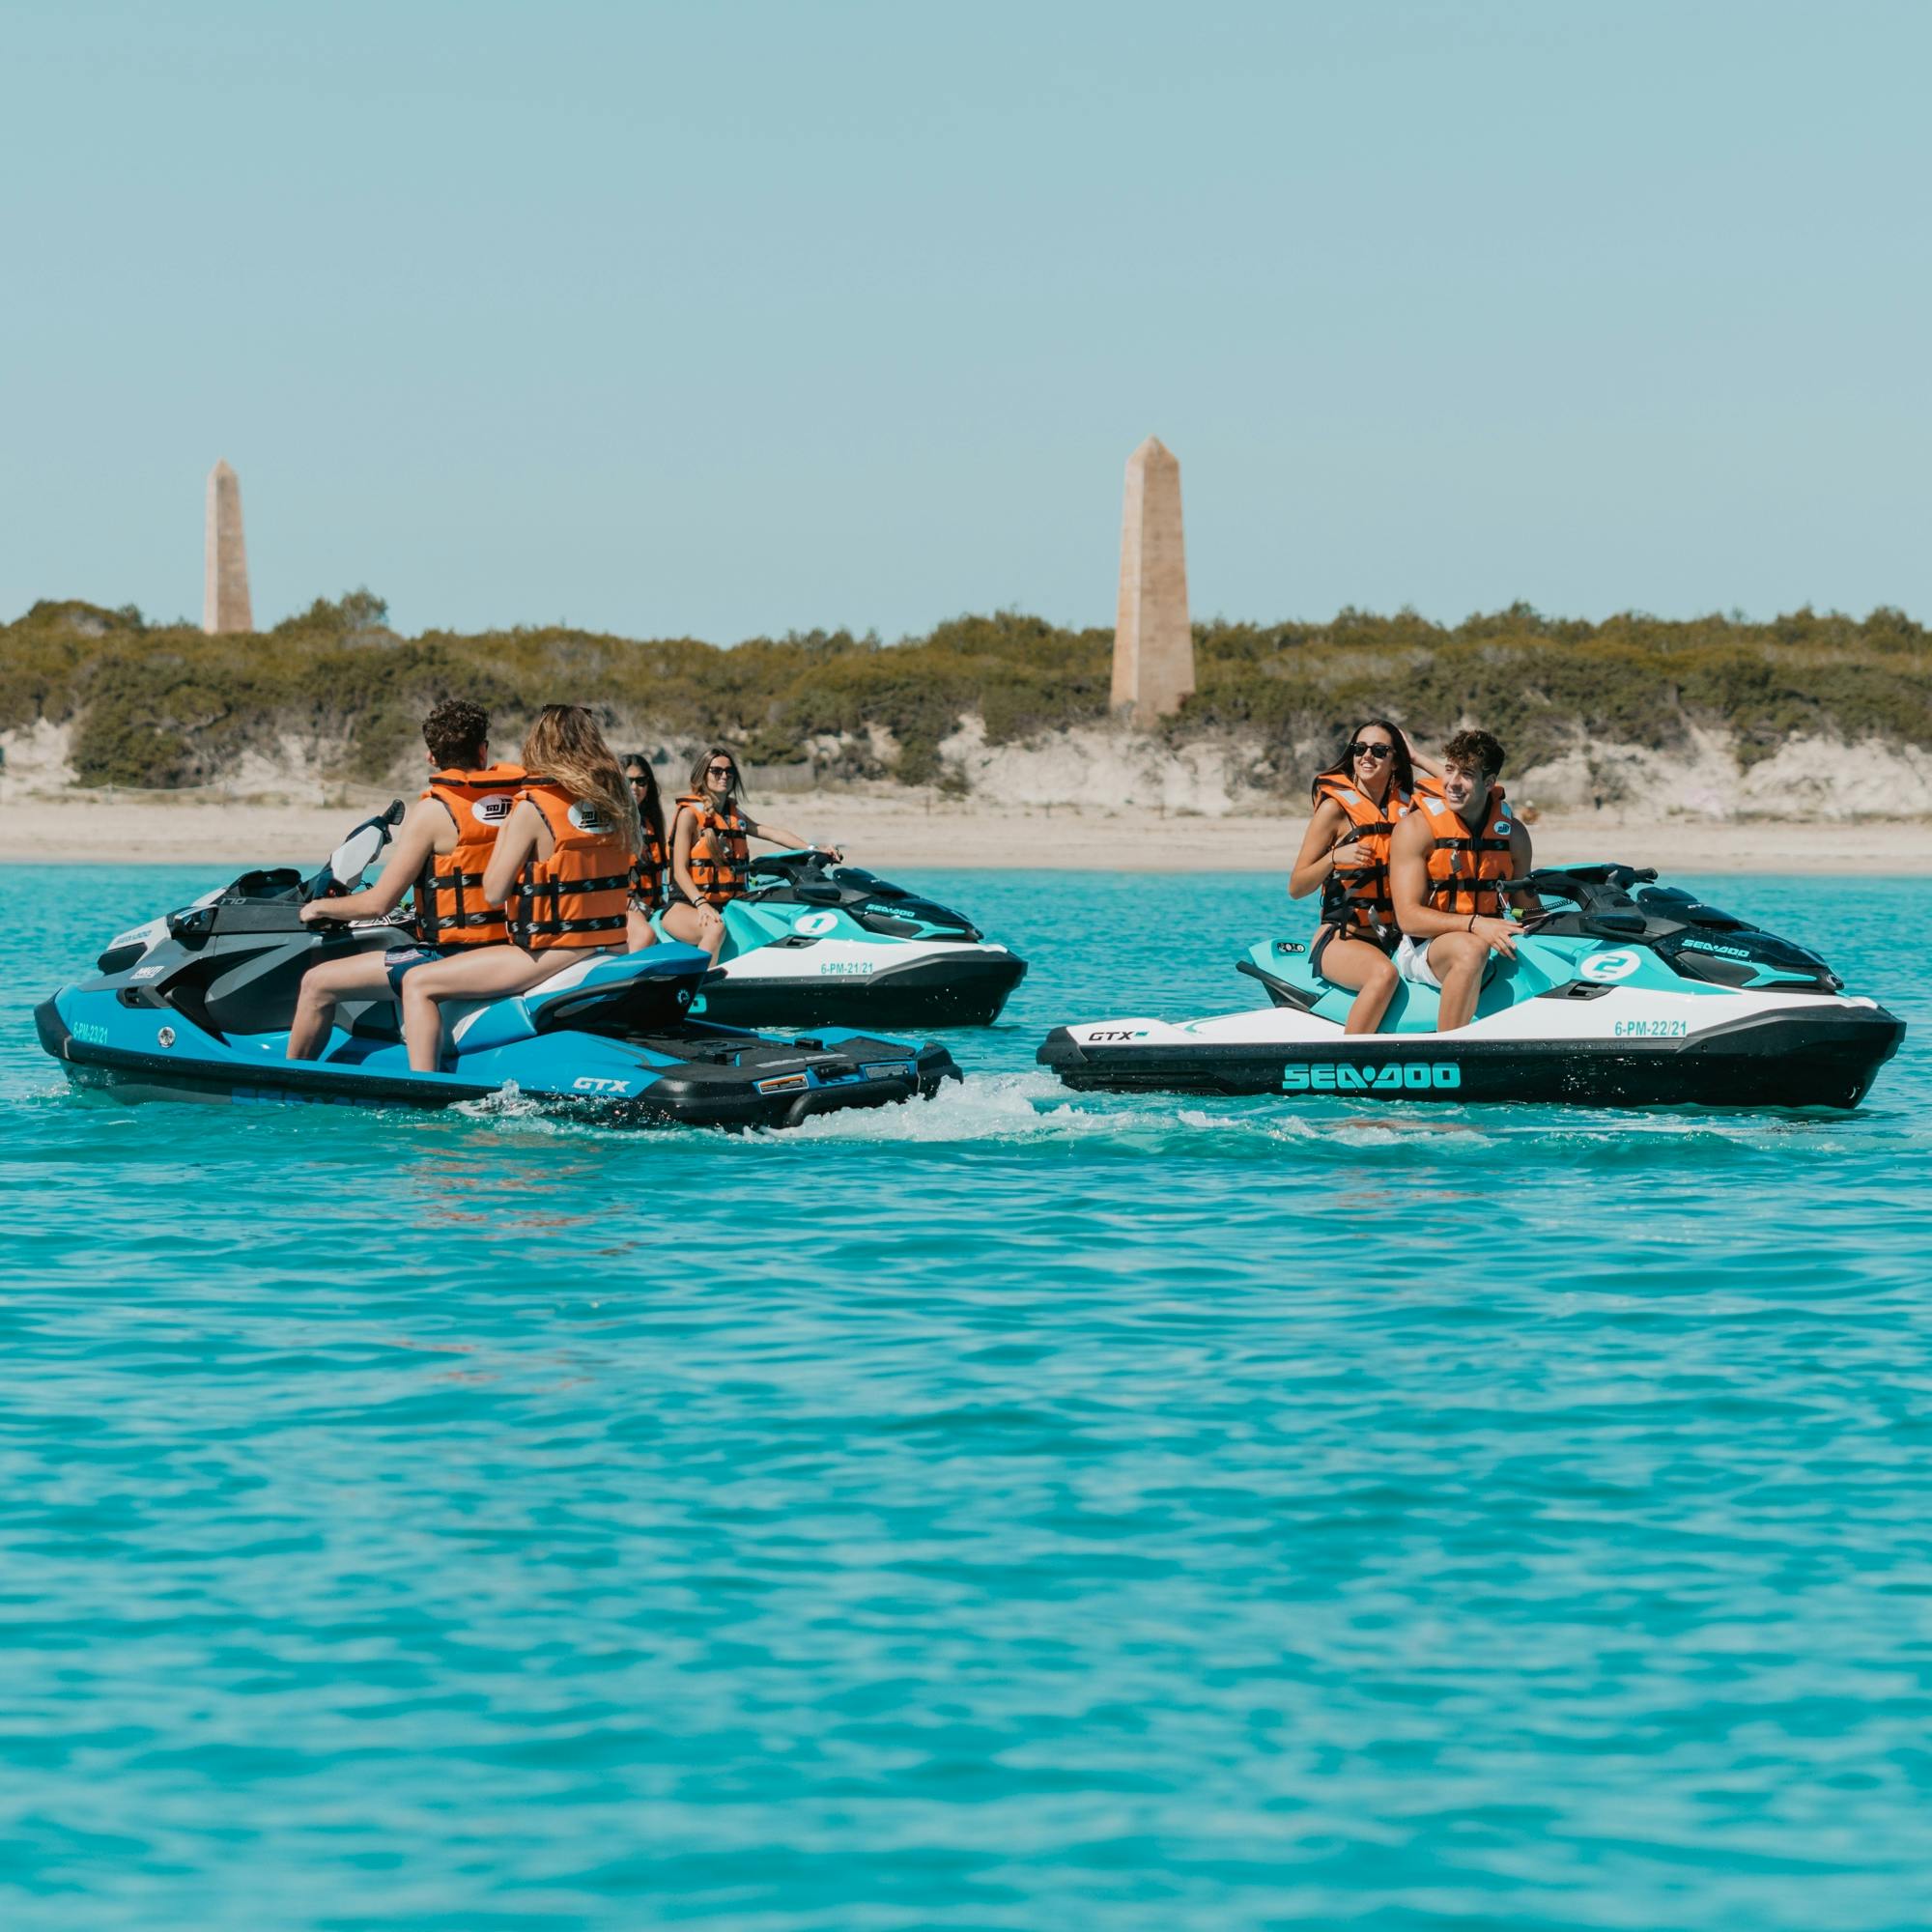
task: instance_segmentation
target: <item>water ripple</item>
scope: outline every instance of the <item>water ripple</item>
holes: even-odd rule
[[[785,1136],[615,1135],[497,1105],[443,1116],[123,1108],[66,1094],[32,1042],[30,1006],[156,896],[153,871],[8,872],[0,947],[0,1340],[4,1340],[0,1902],[27,1927],[612,1926],[697,1921],[738,1932],[924,1928],[1599,1927],[1874,1932],[1922,1919],[1932,1748],[1932,1361],[1925,1293],[1931,1067],[1918,1033],[1852,1120],[1372,1108],[1068,1095],[1030,1063],[1042,1029],[1071,1016],[1238,1006],[1233,934],[1295,929],[1265,884],[1216,882],[1230,936],[1116,945],[1094,934],[1156,934],[1162,881],[988,875],[942,887],[1036,959],[1008,1024],[953,1041],[970,1078],[927,1107],[816,1120]],[[1889,997],[1921,885],[1713,884]]]

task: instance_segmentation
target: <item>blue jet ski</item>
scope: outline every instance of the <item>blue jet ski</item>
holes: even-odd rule
[[[411,929],[398,920],[309,926],[298,917],[304,902],[355,889],[403,815],[400,803],[356,830],[312,879],[291,869],[253,870],[192,904],[118,936],[99,955],[93,975],[60,990],[36,1009],[40,1040],[78,1086],[108,1089],[124,1099],[171,1098],[255,1105],[444,1106],[507,1094],[617,1124],[681,1123],[723,1128],[789,1127],[810,1115],[926,1097],[959,1071],[944,1049],[838,1028],[782,1041],[690,1017],[710,961],[700,950],[666,943],[630,955],[581,958],[521,996],[445,1005],[445,1069],[428,1074],[411,1070],[394,1004],[344,1002],[323,1056],[307,1063],[283,1059],[301,972],[326,958],[413,944]]]
[[[1512,960],[1494,954],[1470,1025],[1437,1034],[1437,993],[1403,980],[1377,1034],[1348,1037],[1342,1030],[1354,996],[1318,976],[1302,940],[1263,941],[1236,967],[1267,991],[1268,1008],[1183,1022],[1136,1018],[1074,1024],[1051,1032],[1036,1056],[1072,1089],[1342,1097],[1401,1101],[1539,1101],[1599,1106],[1856,1107],[1901,1042],[1905,1024],[1869,998],[1846,996],[1839,979],[1817,953],[1657,881],[1655,870],[1603,865],[1539,869],[1504,890],[1532,892],[1549,911],[1527,921]]]
[[[857,867],[831,864],[821,851],[784,851],[753,858],[747,893],[723,908],[726,935],[715,974],[706,980],[693,1009],[710,1021],[791,1028],[828,1025],[953,1027],[991,1025],[1027,970],[1026,963],[1002,945],[987,941],[967,918]]]

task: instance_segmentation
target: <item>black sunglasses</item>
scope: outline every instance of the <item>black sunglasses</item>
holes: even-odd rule
[[[736,766],[725,764],[712,764],[707,769],[707,776],[718,776],[736,777]]]
[[[1394,748],[1388,744],[1355,741],[1349,746],[1350,757],[1380,759],[1392,756]]]

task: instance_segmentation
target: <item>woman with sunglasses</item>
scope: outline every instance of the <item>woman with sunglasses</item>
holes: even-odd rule
[[[1433,788],[1432,777],[1416,778],[1416,758],[1399,726],[1378,718],[1356,727],[1334,763],[1317,774],[1313,786],[1314,810],[1288,885],[1291,898],[1322,891],[1321,918],[1310,960],[1317,975],[1356,993],[1344,1029],[1351,1035],[1377,1031],[1399,982],[1392,957],[1400,942],[1388,879],[1389,839],[1396,822],[1412,810],[1418,786]]]
[[[782,827],[757,824],[743,809],[743,785],[733,754],[724,747],[712,747],[694,764],[691,791],[679,797],[672,828],[670,866],[672,895],[662,917],[662,927],[671,938],[702,948],[716,960],[725,937],[722,907],[746,892],[750,869],[748,838],[755,838],[785,847],[811,847],[837,862],[844,856],[839,848],[816,846]]]
[[[627,913],[627,938],[631,952],[655,945],[658,936],[651,918],[664,904],[665,885],[664,875],[668,847],[660,787],[649,756],[640,753],[626,755],[623,761],[624,775],[639,815],[640,840]]]

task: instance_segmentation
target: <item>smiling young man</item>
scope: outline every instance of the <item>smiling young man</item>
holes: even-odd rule
[[[1420,809],[1398,823],[1390,839],[1389,877],[1395,916],[1404,935],[1394,960],[1401,978],[1440,991],[1437,1031],[1456,1031],[1470,1022],[1491,952],[1513,957],[1520,929],[1502,916],[1505,902],[1500,882],[1526,876],[1532,863],[1530,836],[1512,811],[1497,785],[1506,754],[1498,741],[1488,731],[1466,728],[1448,739],[1443,754],[1439,798],[1420,797]],[[1541,909],[1529,895],[1511,895],[1523,910]]]

